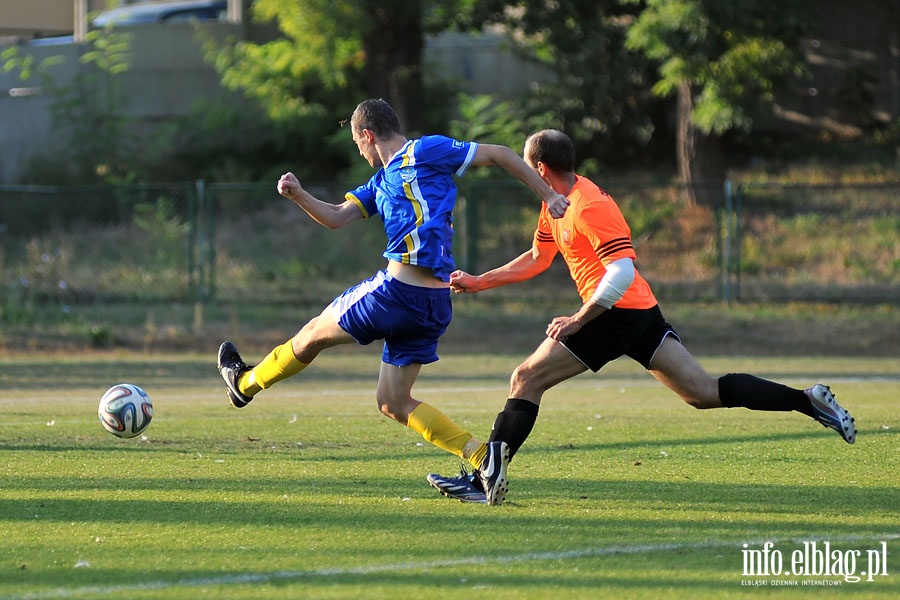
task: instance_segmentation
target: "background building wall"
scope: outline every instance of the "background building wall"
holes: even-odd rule
[[[75,7],[77,2],[84,2],[88,12],[104,10],[107,6],[107,0],[4,0],[0,5],[0,36],[41,37],[53,35],[65,35],[72,34],[74,30]]]
[[[777,101],[775,121],[759,125],[766,129],[812,129],[840,136],[853,136],[900,119],[900,35],[871,14],[861,14],[835,0],[828,0],[820,36],[807,42],[807,58],[813,75]],[[132,68],[120,80],[127,96],[120,109],[140,126],[160,123],[168,118],[185,115],[197,98],[212,98],[225,94],[214,69],[204,61],[200,42],[193,24],[170,23],[163,25],[116,28],[132,35]],[[469,93],[512,95],[524,92],[535,81],[547,82],[553,75],[511,53],[501,35],[467,35],[448,32],[426,40],[425,62],[429,72],[452,81]],[[52,147],[55,140],[50,110],[54,99],[41,91],[44,83],[37,76],[22,82],[16,72],[0,73],[0,183],[16,183],[27,157]],[[19,43],[20,53],[31,54],[39,61],[51,56],[62,56],[65,62],[47,71],[56,88],[70,83],[81,68],[78,59],[83,47],[76,44],[43,45]],[[71,19],[73,0],[8,0],[0,5],[0,23],[8,23],[3,11],[15,7],[28,7],[28,14],[46,4],[56,6],[53,13]],[[250,23],[203,23],[203,31],[209,35],[257,39]],[[89,0],[95,8],[106,0]],[[840,18],[850,10],[852,18]],[[262,35],[272,36],[267,29]]]
[[[118,27],[115,32],[128,32],[131,37],[131,68],[119,77],[118,85],[126,93],[123,105],[116,108],[141,128],[161,123],[172,117],[187,115],[195,101],[201,98],[210,99],[233,93],[223,89],[213,67],[205,62],[202,49],[202,35],[223,39],[230,34],[245,35],[241,25],[207,22],[199,29],[190,23],[169,23],[162,26]],[[474,93],[517,93],[523,91],[531,82],[548,76],[546,72],[512,54],[505,46],[501,36],[462,36],[458,34],[446,34],[429,40],[426,51],[426,66],[440,76],[454,80],[461,88]],[[39,77],[21,82],[16,72],[0,74],[0,183],[16,183],[29,156],[52,147],[56,140],[53,133],[51,108],[54,98],[47,94]],[[79,44],[67,43],[58,45],[20,45],[20,52],[33,55],[38,62],[53,56],[61,56],[64,62],[47,70],[54,87],[67,86],[80,70],[79,55],[86,50]]]

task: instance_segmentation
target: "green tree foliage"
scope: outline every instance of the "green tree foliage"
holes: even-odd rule
[[[353,164],[354,146],[337,125],[346,120],[358,102],[366,97],[383,97],[395,107],[407,131],[418,134],[426,129],[426,103],[436,99],[425,90],[421,67],[425,32],[439,29],[442,15],[457,3],[434,0],[257,0],[252,7],[252,16],[256,21],[276,23],[281,35],[267,42],[237,41],[225,47],[211,42],[206,47],[226,87],[240,91],[257,102],[280,127],[296,136],[295,160],[310,174],[332,173]]]
[[[64,59],[60,56],[55,56],[39,61],[32,55],[23,55],[18,46],[9,46],[0,53],[0,71],[6,73],[17,72],[18,79],[23,82],[28,82],[33,79],[38,79],[44,86],[52,84],[52,78],[48,72],[53,66],[60,64]]]
[[[241,41],[227,47],[208,47],[225,85],[259,100],[275,120],[291,120],[299,116],[321,116],[333,100],[345,93],[355,96],[359,94],[359,74],[365,64],[359,32],[364,27],[363,14],[354,0],[257,0],[252,7],[253,18],[262,22],[275,21],[283,36],[264,43]]]
[[[458,5],[457,1],[421,0],[257,0],[252,7],[253,19],[276,23],[282,36],[264,43],[241,41],[226,48],[209,46],[209,51],[227,87],[243,92],[261,102],[271,116],[281,122],[304,117],[320,118],[340,110],[345,117],[362,97],[384,97],[395,107],[408,130],[419,132],[425,127],[422,63],[425,34],[446,26],[446,15]]]
[[[500,0],[257,0],[252,11],[256,19],[276,22],[283,37],[264,43],[239,42],[227,49],[216,48],[213,54],[225,84],[258,100],[273,118],[302,130],[315,130],[315,125],[344,118],[362,96],[386,97],[396,107],[407,130],[414,134],[427,129],[427,111],[434,112],[433,95],[427,93],[422,70],[424,35],[453,27],[474,32],[493,25],[506,32],[524,54],[547,66],[555,80],[517,98],[496,99],[494,105],[515,104],[514,110],[501,112],[521,116],[514,146],[533,128],[553,126],[567,130],[579,148],[579,155],[621,165],[648,157],[647,146],[663,121],[662,103],[650,94],[647,82],[652,73],[649,60],[624,48],[626,32],[640,8],[613,0],[576,0],[554,3],[533,0],[511,3]],[[473,129],[484,129],[489,112],[475,111]],[[465,110],[468,103],[483,104],[489,100],[477,97],[461,100],[458,109]],[[507,123],[503,131],[516,129]]]
[[[628,32],[626,46],[659,63],[659,78],[652,91],[661,96],[676,94],[681,83],[690,83],[697,91],[693,121],[703,132],[721,134],[731,129],[751,129],[754,117],[773,100],[776,87],[787,75],[802,76],[803,65],[796,45],[808,24],[808,2],[804,0],[744,0],[729,2],[710,0],[645,0],[646,6]]]
[[[86,36],[79,59],[82,66],[70,83],[60,84],[52,71],[65,60],[63,56],[54,55],[37,62],[33,54],[23,54],[18,46],[12,46],[0,53],[0,68],[5,72],[18,71],[19,80],[39,83],[43,93],[53,99],[49,107],[52,117],[53,127],[62,143],[58,147],[48,148],[46,156],[32,157],[32,162],[43,163],[51,166],[41,169],[43,177],[53,177],[53,182],[43,178],[44,183],[57,183],[69,181],[115,181],[129,177],[130,161],[134,148],[122,134],[129,119],[120,113],[126,97],[118,76],[131,68],[131,35],[107,29],[91,30]]]
[[[595,157],[612,164],[631,164],[647,156],[647,145],[663,121],[662,104],[651,97],[646,82],[653,72],[644,56],[627,51],[624,44],[627,32],[641,8],[615,0],[571,0],[564,2],[547,2],[543,0],[522,0],[515,2],[500,0],[468,0],[454,18],[462,29],[479,29],[485,25],[499,25],[524,55],[546,66],[555,78],[543,85],[537,85],[528,98],[519,99],[527,114],[542,113],[552,109],[557,122],[546,124],[563,128],[574,140],[580,156]]]
[[[652,149],[667,147],[659,142],[674,138],[681,177],[686,182],[719,181],[725,177],[720,138],[732,131],[749,131],[766,116],[781,86],[804,72],[798,43],[814,22],[809,0],[569,0],[563,3],[540,0],[256,0],[253,13],[256,19],[275,21],[284,36],[266,43],[239,42],[227,51],[217,50],[216,59],[226,84],[259,100],[273,118],[296,125],[298,131],[321,131],[321,124],[344,119],[362,96],[381,96],[393,103],[410,133],[425,131],[427,94],[421,66],[425,34],[453,27],[476,32],[488,26],[504,32],[523,53],[547,67],[553,79],[516,98],[467,98],[456,107],[461,111],[483,104],[513,108],[501,112],[520,116],[523,136],[538,114],[543,125],[564,128],[576,143],[579,156],[596,158],[607,164],[630,165],[659,162]],[[482,130],[491,111],[480,110],[469,116],[477,120],[467,129]],[[667,117],[675,98],[676,126],[672,128]],[[516,130],[514,124],[503,123],[504,133]]]
[[[717,137],[731,130],[751,130],[755,118],[762,116],[769,107],[779,86],[790,78],[802,74],[803,64],[798,48],[801,37],[811,23],[814,13],[807,0],[734,0],[726,3],[716,0],[639,0],[645,6],[627,33],[626,47],[647,57],[659,65],[659,78],[652,90],[659,96],[678,96],[677,130],[678,156],[682,177],[687,182],[703,180],[718,181],[725,176]],[[621,0],[627,3],[638,4],[638,0]]]
[[[231,158],[247,166],[263,154],[270,168],[276,171],[292,170],[304,178],[330,176],[351,164],[353,146],[340,126],[365,94],[362,73],[366,63],[360,33],[367,26],[357,0],[257,0],[251,7],[251,17],[255,22],[275,24],[281,34],[268,41],[233,40],[225,45],[210,38],[205,46],[207,56],[220,74],[224,87],[240,92],[256,106],[242,109],[255,115],[258,107],[270,123],[263,123],[263,136],[246,132],[239,134],[248,141],[237,145],[247,149],[246,153],[229,151]],[[195,159],[201,161],[215,151],[220,141],[234,136],[224,135],[223,131],[239,132],[246,128],[235,124],[240,115],[234,111],[220,108],[204,117],[207,128],[218,132]],[[272,177],[264,164],[252,169],[254,177]],[[236,164],[232,171],[247,170]]]

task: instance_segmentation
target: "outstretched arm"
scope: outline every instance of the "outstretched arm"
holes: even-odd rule
[[[544,251],[539,251],[536,247],[524,253],[502,266],[496,268],[478,276],[474,276],[459,270],[452,272],[450,278],[450,289],[458,294],[465,293],[473,293],[530,279],[545,271],[550,265],[556,253],[556,247],[548,245]]]
[[[317,222],[331,229],[336,229],[344,226],[351,222],[361,219],[363,215],[359,208],[354,202],[346,200],[340,204],[333,204],[319,200],[307,192],[302,186],[294,174],[289,172],[283,175],[278,181],[277,189],[280,194],[293,202]]]
[[[559,218],[564,215],[569,203],[567,198],[554,190],[520,157],[507,146],[479,143],[472,164],[480,166],[489,165],[498,165],[532,189],[546,204],[553,218]]]

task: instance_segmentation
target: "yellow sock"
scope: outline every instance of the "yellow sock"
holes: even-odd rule
[[[463,429],[435,407],[423,402],[418,405],[410,414],[408,418],[408,427],[421,434],[425,440],[479,467],[486,453],[486,444],[477,442],[471,434]],[[473,461],[473,456],[480,452],[481,456],[476,465]]]
[[[251,397],[263,389],[267,389],[277,382],[296,375],[309,365],[301,362],[293,355],[292,344],[290,340],[271,351],[261,362],[252,369],[242,374],[238,381],[238,389],[244,394]]]
[[[468,456],[468,460],[472,466],[476,469],[480,468],[481,465],[486,457],[488,448],[486,443],[478,443],[474,451]]]

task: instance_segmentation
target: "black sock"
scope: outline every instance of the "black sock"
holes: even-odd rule
[[[508,444],[510,451],[510,461],[526,440],[533,428],[538,414],[539,405],[523,399],[509,398],[503,411],[498,414],[493,424],[489,442],[498,441],[503,441]]]
[[[722,403],[725,407],[744,407],[751,410],[772,411],[797,411],[810,416],[814,415],[811,403],[803,390],[796,389],[751,375],[739,373],[730,373],[719,378],[718,382],[719,396]]]

